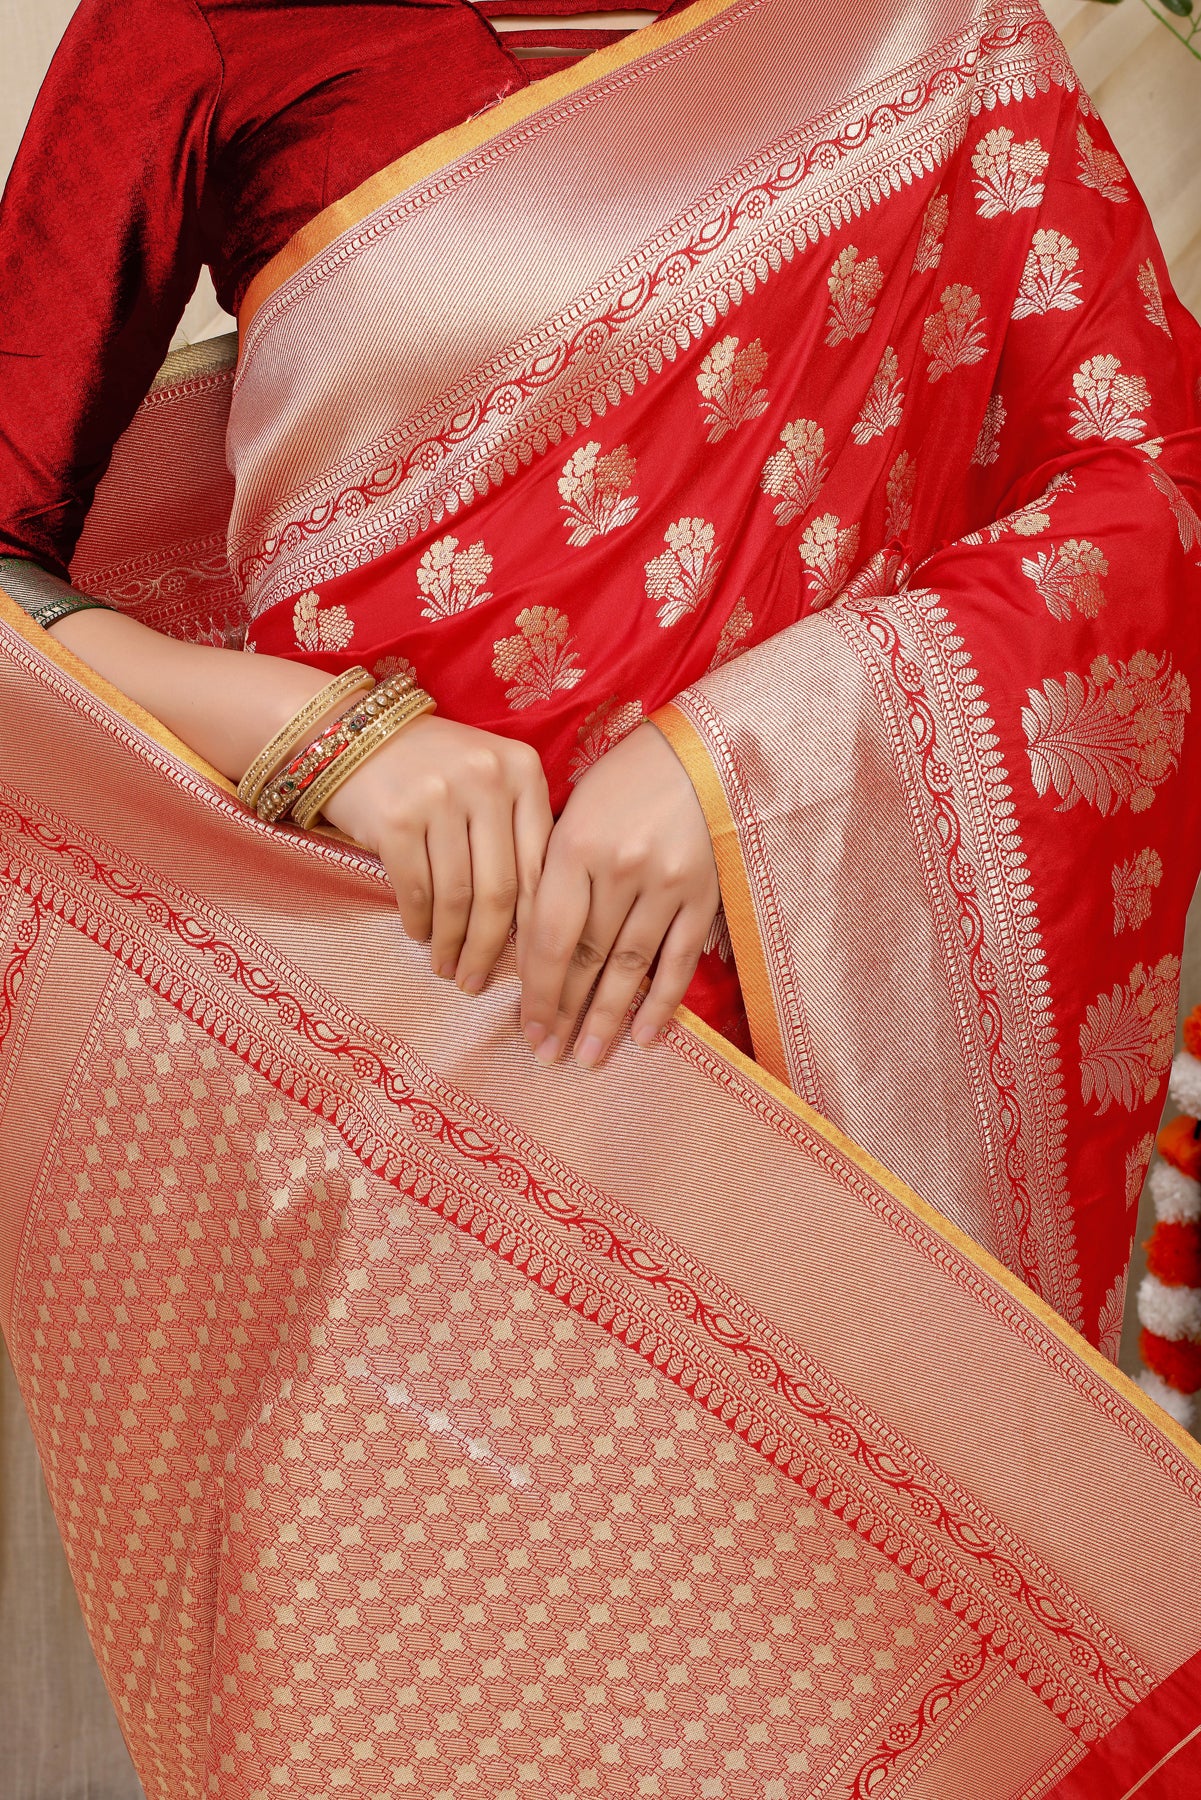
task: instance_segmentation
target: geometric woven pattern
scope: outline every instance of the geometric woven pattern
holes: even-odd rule
[[[48,1171],[20,1279],[25,1327],[14,1348],[90,1629],[119,1681],[115,1697],[139,1763],[156,1795],[385,1794],[759,1796],[846,1794],[893,1721],[909,1712],[969,1636],[904,1574],[608,1333],[543,1294],[521,1273],[363,1169],[334,1137],[130,976],[117,974]],[[143,1150],[165,1114],[178,1126],[157,1162]],[[71,1325],[105,1350],[96,1367],[79,1360]],[[986,1662],[969,1649],[962,1673],[974,1678]],[[97,1578],[116,1554],[117,1583]]]

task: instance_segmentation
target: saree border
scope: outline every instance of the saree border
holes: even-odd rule
[[[1169,1779],[1182,1784],[1169,1790],[1185,1800],[1185,1781],[1201,1775],[1201,1722],[1196,1719],[1201,1696],[1201,1651],[1180,1665],[1106,1735],[1094,1745],[1052,1792],[1049,1800],[1133,1800],[1161,1771],[1170,1770]],[[1177,1756],[1189,1752],[1182,1775],[1169,1768]],[[1169,1791],[1156,1784],[1154,1800],[1169,1800]]]
[[[730,803],[728,791],[707,746],[693,722],[677,704],[670,703],[649,715],[649,721],[662,732],[685,769],[704,813],[718,870],[720,892],[731,939],[735,963],[757,1063],[783,1084],[787,1081],[788,1069],[782,1028],[774,1000],[765,947],[759,929],[738,827]]]
[[[872,82],[870,87],[748,154],[738,168],[701,194],[675,223],[661,226],[619,265],[594,280],[586,298],[529,327],[521,338],[491,352],[474,374],[434,396],[405,422],[293,487],[283,499],[244,520],[235,506],[230,533],[230,561],[257,617],[296,593],[380,558],[442,518],[453,516],[669,367],[681,347],[698,338],[789,261],[945,159],[980,112],[1021,100],[1051,81],[1075,95],[1086,114],[1090,105],[1044,12],[1028,0],[1023,9],[996,7]],[[242,336],[238,385],[244,391],[260,332],[302,295],[297,288],[277,295]],[[289,279],[316,284],[328,270],[317,256]],[[354,256],[384,227],[377,225],[338,253]],[[407,189],[409,208],[426,204],[431,194]]]
[[[568,98],[600,79],[671,46],[680,39],[725,14],[758,6],[762,0],[694,0],[681,12],[644,26],[617,43],[591,52],[572,65],[510,93],[471,118],[440,133],[390,163],[309,220],[257,274],[244,295],[237,317],[242,341],[269,298],[340,237],[407,188],[446,169],[536,113]]]
[[[1007,1261],[1075,1326],[1082,1328],[1081,1288],[1065,1161],[1066,1109],[1062,1063],[1038,914],[1012,796],[1013,788],[974,658],[936,589],[914,588],[876,599],[861,598],[831,609],[831,621],[863,666],[875,691],[899,778],[912,807],[933,815],[932,829],[913,832],[934,911],[973,1093],[989,1096],[980,1147],[997,1188],[1010,1196],[1005,1214],[993,1200],[993,1220]]]
[[[1109,1396],[1126,1404],[1147,1431],[1140,1440],[1145,1450],[1164,1439],[1191,1468],[1194,1492],[1201,1498],[1201,1443],[1151,1400],[1144,1390],[1078,1333],[1060,1313],[954,1223],[770,1073],[682,1007],[674,1017],[696,1043],[716,1054],[759,1100],[755,1107],[774,1106],[874,1185],[892,1202],[894,1219],[909,1218],[914,1229],[950,1251],[962,1264],[962,1275],[978,1294],[990,1287],[1004,1299],[1003,1315],[1013,1324],[1027,1314]],[[0,625],[10,628],[33,658],[32,669],[44,663],[59,677],[87,691],[98,704],[88,709],[96,723],[140,756],[149,757],[162,775],[187,789],[195,801],[233,813],[250,826],[232,783],[174,736],[165,726],[80,661],[67,648],[34,624],[0,586]],[[382,887],[386,877],[364,853],[335,831],[323,831],[298,848],[319,856],[332,856],[363,871],[365,863]],[[687,1037],[677,1047],[687,1053]]]
[[[255,942],[214,908],[102,847],[77,828],[68,836],[48,808],[0,802],[0,823],[26,843],[22,856],[0,858],[24,888],[280,1092],[326,1121],[370,1172],[406,1193],[425,1176],[420,1202],[515,1266],[541,1289],[609,1332],[684,1391],[973,1629],[1076,1737],[1089,1742],[1150,1690],[1154,1678],[1141,1660],[1022,1538],[799,1347],[788,1330],[769,1321],[691,1253],[575,1172],[526,1134],[434,1073],[417,1054],[359,1018],[271,947]],[[791,1106],[754,1109],[870,1207],[875,1183],[854,1162]],[[674,1046],[700,1073],[742,1096],[747,1086],[737,1053],[715,1034],[695,1032]],[[23,1252],[13,1288],[14,1350],[22,1345]],[[36,1225],[37,1198],[29,1206],[22,1245]]]
[[[530,1201],[506,1224],[513,1193],[500,1178],[481,1187],[474,1131],[436,1114],[433,1162],[410,1129],[380,1133],[373,1125],[369,1090],[430,1113],[419,1094],[381,1091],[397,1042],[360,1019],[267,944],[249,943],[259,969],[238,957],[239,926],[223,943],[198,914],[215,911],[180,891],[188,912],[174,916],[163,881],[140,885],[138,864],[104,873],[77,827],[67,839],[30,817],[27,852],[10,865],[43,902],[290,1098],[326,1120],[370,1170],[396,1185],[417,1162],[435,1177],[425,1204],[522,1271],[545,1292],[599,1324],[739,1435],[964,1618],[1080,1740],[1090,1741],[1145,1692],[1150,1676],[1113,1633],[1002,1520],[995,1521],[988,1562],[1000,1541],[1019,1552],[1016,1567],[1004,1553],[999,1585],[970,1576],[974,1538],[991,1514],[960,1492],[954,1480],[804,1355],[786,1329],[775,1326],[672,1240],[629,1214],[637,1236],[627,1240],[620,1229],[627,1210],[430,1070],[401,1043],[397,1071],[415,1067],[435,1104],[444,1090],[461,1120],[482,1120],[498,1142],[498,1161],[518,1172],[528,1150],[553,1184],[542,1229],[530,1231]],[[772,1129],[793,1140],[1019,1336],[1159,1465],[1181,1492],[1201,1494],[1201,1450],[1044,1304],[855,1145],[699,1021],[681,1015],[671,1035],[673,1051],[730,1090]],[[886,1523],[896,1501],[862,1484],[866,1466],[813,1430],[821,1422],[850,1430],[852,1447],[873,1430],[885,1456],[907,1453],[919,1511],[896,1533]],[[253,833],[256,823],[93,702],[79,710],[210,808],[236,815]],[[921,1507],[935,1502],[942,1530],[952,1526],[948,1492],[970,1532],[953,1557],[930,1541]],[[64,691],[62,659],[32,656],[21,635],[15,661],[51,690]],[[1013,1578],[1033,1609],[1020,1629],[1012,1614]],[[301,851],[363,864],[332,845],[310,844]],[[48,856],[61,858],[58,880],[38,872]],[[275,967],[296,981],[291,994],[270,973]],[[163,933],[176,947],[166,958],[155,947]],[[330,1086],[330,1060],[350,1065]],[[1116,1666],[1101,1652],[1097,1634],[1117,1652]],[[264,1034],[249,1012],[275,1018]],[[297,1003],[313,995],[319,1011]],[[594,1194],[601,1210],[580,1204]],[[89,862],[97,880],[87,892]]]

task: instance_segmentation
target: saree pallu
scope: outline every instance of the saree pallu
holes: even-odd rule
[[[479,1001],[446,989],[402,936],[382,872],[351,846],[262,828],[190,754],[5,606],[0,648],[0,1294],[4,1324],[95,1649],[150,1800],[305,1793],[993,1800],[1184,1795],[1198,1770],[1201,1460],[1189,1441],[1086,1341],[1120,1303],[1124,1193],[1148,1155],[1199,801],[1187,706],[1196,667],[1196,340],[1166,289],[1145,222],[1040,13],[957,6],[825,34],[777,2],[701,4],[431,145],[315,225],[252,297],[229,429],[237,486],[229,539],[252,644],[340,666],[365,652],[438,667],[445,711],[538,741],[559,796],[604,743],[597,708],[657,718],[686,763],[712,827],[755,1062],[686,1013],[651,1052],[622,1043],[601,1071],[538,1067],[520,1041],[512,958]]]
[[[420,153],[314,223],[250,290],[228,441],[237,484],[229,541],[250,616],[250,647],[346,666],[410,659],[452,717],[529,739],[543,754],[556,807],[596,756],[645,716],[666,730],[702,795],[722,866],[725,910],[756,1059],[943,1209],[1094,1341],[1116,1354],[1134,1210],[1173,1043],[1178,956],[1201,838],[1201,774],[1188,725],[1201,654],[1189,621],[1198,603],[1201,333],[1171,295],[1149,223],[1040,10],[946,5],[909,15],[899,40],[872,11],[852,31],[823,32],[798,8],[759,1],[700,9],[625,48],[606,75],[510,103],[512,123]]]

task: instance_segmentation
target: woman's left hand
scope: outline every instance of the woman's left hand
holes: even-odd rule
[[[688,776],[665,737],[646,722],[601,758],[580,780],[552,832],[533,908],[518,937],[518,965],[523,987],[522,1027],[538,1058],[549,1064],[560,1055],[595,984],[575,1049],[576,1061],[592,1068],[606,1055],[656,955],[659,965],[630,1032],[637,1043],[651,1044],[671,1017],[689,985],[720,902],[717,873],[704,816]]]

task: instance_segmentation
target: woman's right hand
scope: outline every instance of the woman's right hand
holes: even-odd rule
[[[545,776],[538,753],[526,744],[427,714],[401,729],[342,784],[324,810],[324,818],[378,856],[395,890],[405,931],[413,940],[430,941],[433,970],[472,994],[482,991],[516,917],[520,927],[537,888],[553,822]]]

